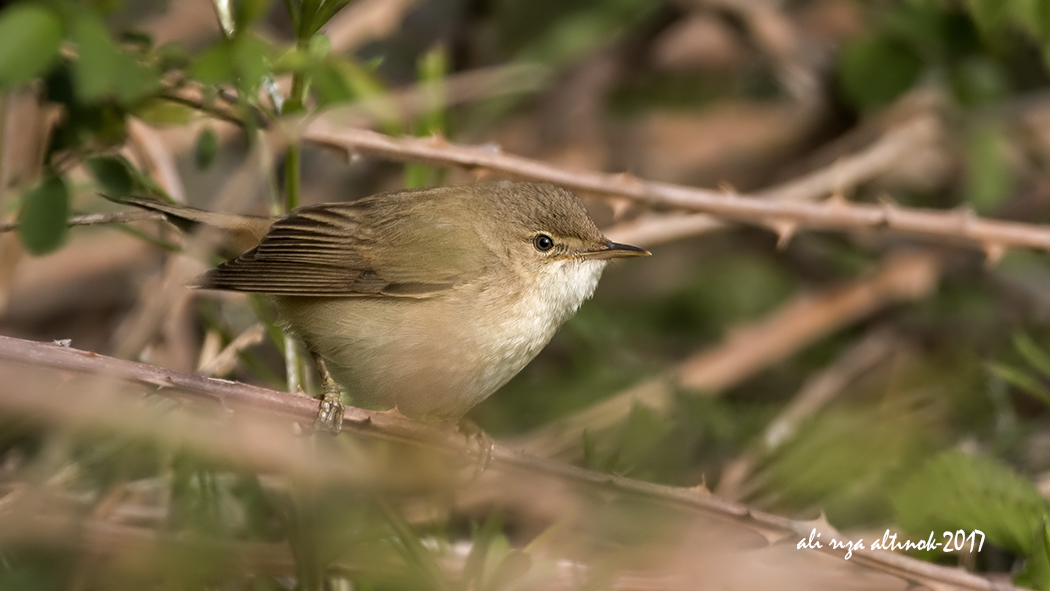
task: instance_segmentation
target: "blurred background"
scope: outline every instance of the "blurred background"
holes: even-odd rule
[[[911,557],[1031,588],[1050,589],[1050,270],[1045,253],[964,238],[969,216],[1020,221],[1039,231],[1050,216],[1050,2],[1043,0],[490,0],[220,1],[15,1],[0,10],[0,85],[4,89],[0,189],[0,334],[38,341],[67,340],[77,349],[284,390],[317,385],[262,299],[185,289],[186,282],[222,258],[155,217],[147,220],[97,195],[149,194],[208,209],[275,215],[299,204],[349,200],[382,191],[507,177],[487,170],[377,156],[354,142],[319,138],[310,124],[317,116],[343,130],[365,130],[522,157],[581,174],[604,172],[776,201],[853,202],[938,210],[961,227],[958,241],[860,228],[821,232],[758,220],[719,220],[613,195],[580,193],[610,239],[649,247],[654,257],[609,266],[595,295],[525,370],[468,416],[497,442],[552,460],[659,484],[709,488],[716,496],[797,520],[825,518],[848,539],[877,539],[888,529],[903,540],[980,530],[988,539],[979,552],[910,552]],[[17,363],[0,354],[6,391],[36,396],[33,408],[0,398],[0,589],[188,588],[269,589],[753,588],[902,588],[934,584],[794,548],[797,542],[652,502],[547,481],[471,478],[471,468],[368,438],[315,445],[279,425],[272,439],[363,471],[345,478],[251,461],[223,452],[237,433],[212,413],[141,385],[105,385],[137,401],[132,412],[104,406],[76,407],[78,396],[103,387],[74,372]]]

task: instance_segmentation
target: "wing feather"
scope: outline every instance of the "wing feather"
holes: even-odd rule
[[[492,254],[462,221],[448,216],[448,208],[439,203],[447,188],[383,194],[348,203],[336,203],[305,207],[274,223],[257,247],[201,276],[196,286],[203,288],[253,292],[277,295],[326,297],[375,296],[427,297],[451,288],[478,274],[479,265],[487,265]],[[401,200],[396,206],[378,206],[381,199]]]

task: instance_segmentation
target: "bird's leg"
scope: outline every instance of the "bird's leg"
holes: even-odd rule
[[[466,418],[461,418],[457,425],[457,431],[466,438],[467,443],[468,457],[472,452],[476,453],[476,461],[474,465],[474,472],[467,482],[473,482],[485,471],[491,460],[495,442],[482,428],[471,420]]]
[[[323,386],[323,395],[318,413],[314,423],[314,430],[338,434],[340,431],[345,409],[341,401],[341,390],[332,377],[320,355],[311,351],[311,355],[321,377]]]

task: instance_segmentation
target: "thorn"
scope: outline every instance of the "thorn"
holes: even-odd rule
[[[60,347],[67,348],[71,347],[72,339],[58,339],[52,341],[52,344],[56,345]]]
[[[629,171],[624,171],[614,175],[615,180],[628,186],[641,184],[638,177]]]
[[[709,497],[713,495],[710,490],[706,484],[706,475],[701,477],[701,482],[694,486],[689,489],[698,494],[698,496],[705,497]]]
[[[985,264],[987,268],[995,267],[1002,259],[1006,251],[1006,247],[998,243],[985,243],[982,245],[985,255]]]
[[[612,211],[614,221],[619,221],[627,210],[631,207],[632,203],[630,199],[617,197],[607,199],[607,201]]]
[[[836,190],[824,201],[831,207],[842,207],[847,206],[849,202],[844,193],[840,190]]]
[[[779,220],[770,223],[770,227],[777,235],[777,248],[781,250],[785,248],[797,230],[798,228],[798,223],[789,221]]]
[[[443,134],[439,132],[435,132],[428,137],[424,139],[424,143],[431,146],[439,148],[444,148],[449,146],[449,143],[447,139]]]
[[[838,531],[829,522],[823,509],[821,509],[820,514],[817,518],[809,521],[802,521],[803,524],[816,529],[818,533],[837,535]]]
[[[977,220],[978,217],[975,211],[968,205],[964,205],[959,207],[957,211],[961,221],[961,227],[963,231],[967,231],[973,222]]]

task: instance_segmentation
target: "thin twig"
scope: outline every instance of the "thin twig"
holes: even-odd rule
[[[208,377],[224,375],[232,371],[241,352],[261,342],[265,335],[265,327],[260,323],[256,323],[236,337],[229,345],[199,368],[197,372]]]
[[[813,201],[833,193],[840,194],[885,172],[909,154],[919,149],[935,135],[928,120],[918,120],[887,133],[858,153],[838,159],[830,165],[775,186],[752,194],[753,198],[771,201],[794,202]],[[617,241],[645,246],[649,246],[707,232],[725,226],[725,222],[706,214],[668,213],[650,213],[606,229],[606,235]]]
[[[0,336],[0,359],[59,370],[94,374],[162,387],[155,394],[189,397],[218,402],[235,416],[263,412],[310,423],[318,412],[318,401],[243,384],[182,373],[59,346]],[[619,476],[595,472],[540,458],[500,446],[493,446],[489,455],[491,469],[553,479],[579,487],[610,491],[683,509],[695,511],[766,533],[774,539],[805,537],[815,528],[827,539],[839,534],[825,521],[799,521],[760,511],[715,497],[703,487],[679,488],[633,480]],[[470,442],[438,425],[413,422],[393,414],[348,407],[343,429],[368,435],[422,444],[432,449],[462,455],[469,452]],[[1018,589],[1006,583],[998,583],[957,568],[950,568],[883,551],[854,550],[852,561],[902,578],[915,583],[929,585],[954,585],[962,589],[1012,591]],[[84,405],[79,387],[75,393],[63,388],[44,398],[0,383],[0,402],[8,412],[54,410],[68,417],[80,414],[99,416],[100,409],[93,404]],[[345,466],[327,465],[323,469],[328,476],[363,482],[371,478]],[[271,450],[253,450],[256,458],[274,468],[285,454]],[[324,458],[284,466],[289,470],[310,474]],[[842,558],[844,551],[825,544],[819,551]],[[115,412],[124,411],[111,397],[109,401]],[[139,431],[144,434],[151,432],[148,425],[140,425]],[[196,428],[194,434],[208,434],[207,430]],[[252,453],[246,446],[237,453]]]
[[[127,211],[129,212],[108,213],[104,214],[100,213],[81,215],[69,218],[68,223],[69,226],[82,226],[117,223],[129,223],[143,221],[155,221],[164,220],[164,215],[157,212],[141,211]],[[0,233],[16,230],[19,226],[18,222],[9,222],[5,223],[0,223]]]

